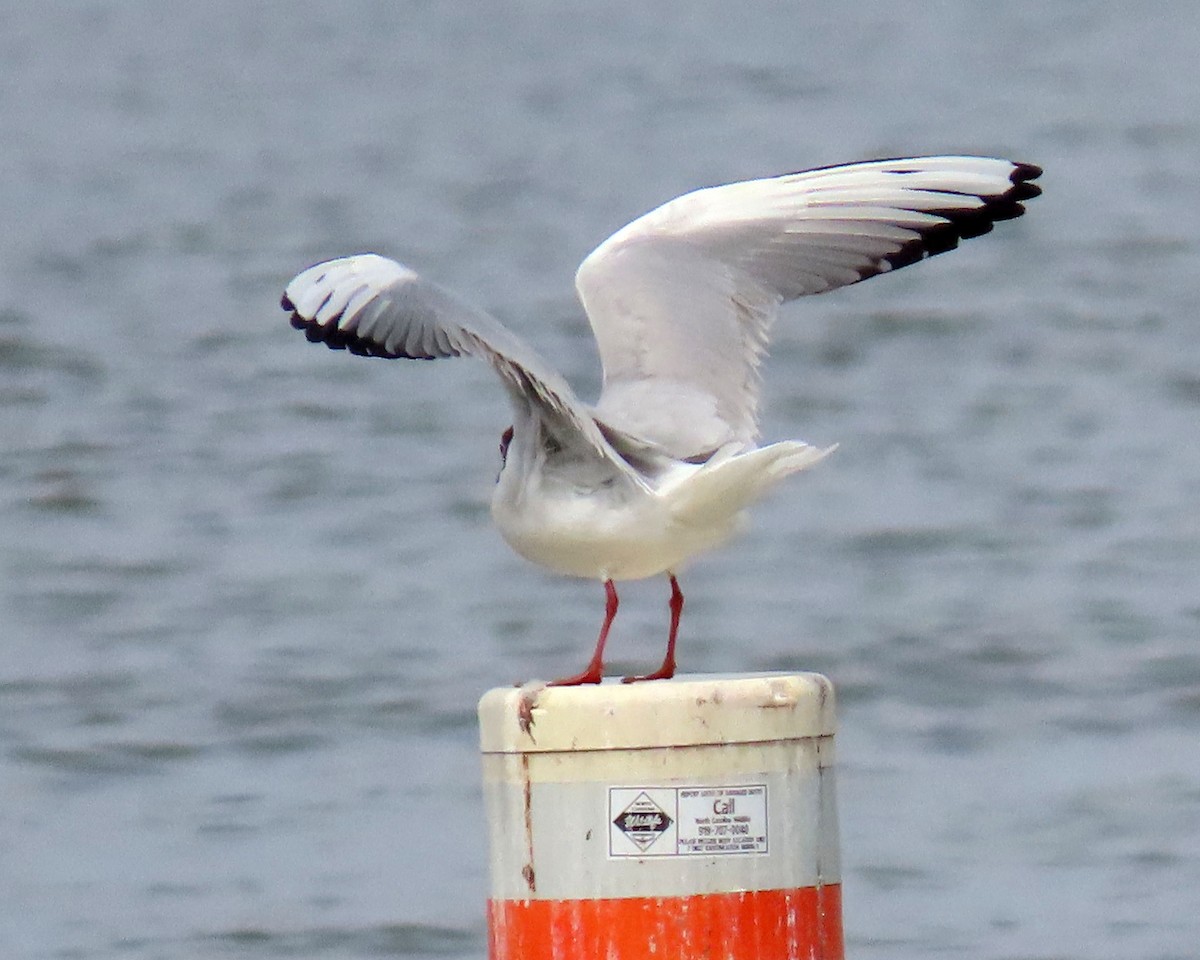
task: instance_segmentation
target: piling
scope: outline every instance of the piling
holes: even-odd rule
[[[479,701],[484,788],[490,839],[491,894],[488,903],[489,960],[843,960],[840,869],[834,781],[834,694],[829,680],[815,673],[687,676],[668,681],[580,686],[497,688]]]

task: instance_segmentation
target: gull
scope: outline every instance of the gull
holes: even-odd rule
[[[853,163],[699,189],[669,201],[618,230],[585,258],[576,274],[576,288],[596,339],[603,370],[601,395],[593,406],[580,400],[564,378],[529,344],[493,317],[389,258],[369,252],[322,262],[301,272],[287,286],[280,304],[308,340],[364,356],[429,360],[467,355],[483,359],[498,373],[512,408],[512,424],[500,438],[501,466],[490,509],[501,535],[518,554],[557,573],[602,581],[606,595],[605,618],[585,670],[551,685],[599,683],[603,677],[605,646],[619,604],[615,582],[667,574],[671,589],[667,648],[660,668],[625,681],[668,679],[676,672],[676,641],[684,599],[675,574],[686,561],[725,542],[739,529],[747,508],[786,477],[816,464],[834,450],[791,439],[759,446],[760,367],[780,304],[886,273],[948,250],[1024,212],[1023,202],[1040,195],[1038,166],[982,156],[932,156]]]

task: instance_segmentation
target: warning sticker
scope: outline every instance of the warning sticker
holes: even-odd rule
[[[769,853],[766,784],[666,787],[609,787],[609,857],[678,857]]]
[[[742,853],[763,854],[768,853],[767,789],[765,784],[718,787],[698,787],[680,788],[678,810],[679,822],[678,839],[679,855],[704,855]]]

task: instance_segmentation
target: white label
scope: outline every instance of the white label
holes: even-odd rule
[[[767,788],[765,784],[744,785],[663,787],[609,787],[609,856],[637,858],[768,854]]]
[[[717,787],[691,787],[679,789],[678,845],[680,855],[702,855],[743,853],[764,854],[768,852],[767,789],[765,784]]]

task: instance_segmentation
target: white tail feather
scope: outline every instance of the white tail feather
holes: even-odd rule
[[[799,441],[783,441],[726,459],[708,463],[668,493],[673,516],[679,521],[690,524],[724,520],[761,498],[782,479],[816,464],[835,450],[837,445],[821,449]]]

